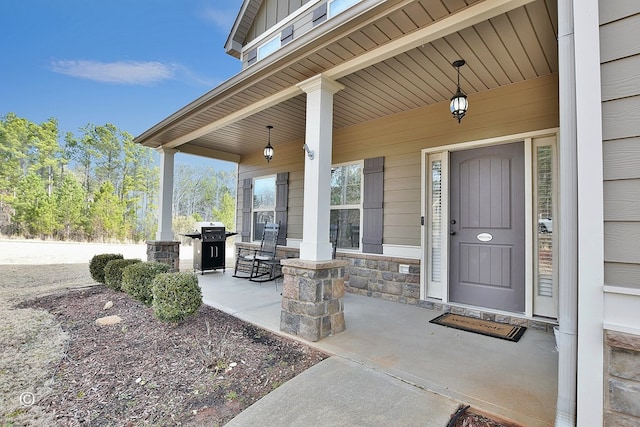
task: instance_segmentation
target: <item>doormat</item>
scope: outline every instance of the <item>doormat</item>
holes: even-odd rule
[[[526,327],[500,323],[492,321],[479,319],[450,313],[445,313],[429,321],[432,323],[440,325],[498,338],[514,342],[518,342],[526,330]]]

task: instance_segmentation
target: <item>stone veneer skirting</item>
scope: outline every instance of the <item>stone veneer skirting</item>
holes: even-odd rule
[[[605,335],[605,377],[606,382],[605,399],[605,415],[604,426],[610,426],[623,427],[640,426],[640,336],[606,330]]]
[[[180,241],[147,241],[147,261],[153,261],[168,264],[171,268],[170,272],[175,272],[179,271],[179,261]]]
[[[524,318],[514,315],[496,313],[465,307],[443,303],[437,300],[420,300],[420,260],[382,255],[347,252],[338,252],[336,258],[346,262],[344,279],[346,292],[367,296],[444,312],[451,312],[503,323],[525,326],[531,329],[552,333],[557,323],[552,321],[542,321]],[[278,257],[285,259],[299,257],[299,252],[298,248],[285,247],[278,247]],[[257,245],[249,243],[236,243],[236,246],[245,248],[252,247],[256,249]],[[408,265],[408,273],[400,272],[400,265]]]
[[[553,328],[557,323],[546,321],[540,321],[504,314],[482,311],[478,309],[446,304],[436,300],[420,300],[420,260],[365,254],[338,254],[338,258],[348,261],[345,283],[347,292],[378,298],[444,312],[449,312],[509,324],[524,326],[549,333],[553,333]],[[408,273],[400,273],[400,265],[408,265]]]
[[[340,260],[324,261],[309,261],[297,259],[282,259],[283,286],[280,330],[314,342],[345,330],[344,311],[344,297],[345,291],[343,275],[346,263]]]

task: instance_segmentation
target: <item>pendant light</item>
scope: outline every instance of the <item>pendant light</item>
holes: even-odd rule
[[[270,143],[270,137],[271,129],[273,129],[273,125],[267,125],[266,127],[268,130],[268,143],[265,147],[263,152],[264,156],[268,163],[269,163],[272,158],[273,158],[274,150]]]
[[[452,64],[457,70],[457,88],[456,93],[452,96],[450,104],[450,110],[452,114],[454,119],[457,119],[459,124],[466,113],[468,109],[468,100],[466,95],[461,91],[460,84],[460,67],[465,65],[465,60],[460,59],[453,62]]]

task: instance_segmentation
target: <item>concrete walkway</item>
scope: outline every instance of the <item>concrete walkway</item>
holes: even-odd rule
[[[463,403],[527,426],[552,426],[555,414],[557,371],[557,356],[553,335],[528,329],[518,344],[428,323],[441,312],[350,294],[344,296],[346,331],[313,344],[279,331],[282,285],[280,281],[259,284],[232,277],[230,272],[209,272],[199,276],[205,303],[269,330],[304,342],[333,356],[279,387],[231,421],[228,426],[271,425],[304,426],[378,426],[383,425],[406,426],[445,426],[459,404]]]

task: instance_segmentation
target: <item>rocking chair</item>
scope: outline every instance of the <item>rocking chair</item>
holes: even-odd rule
[[[336,260],[336,252],[338,243],[339,233],[339,222],[338,222],[334,224],[330,224],[330,242],[332,245],[332,258]]]
[[[277,242],[279,231],[279,224],[275,223],[265,223],[260,246],[260,249],[251,250],[239,248],[238,251],[234,273],[233,277],[243,277],[255,282],[263,282],[273,280],[280,276],[280,260],[276,258]]]

